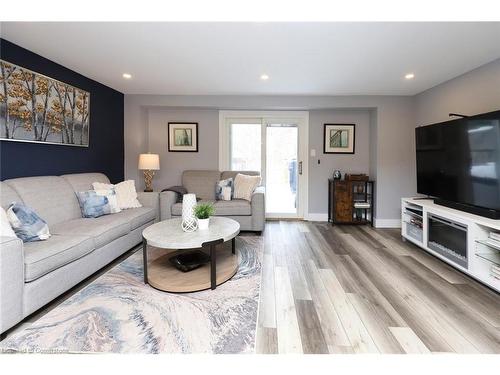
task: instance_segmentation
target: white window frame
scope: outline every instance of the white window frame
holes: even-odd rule
[[[265,214],[269,218],[305,218],[308,214],[308,168],[309,162],[308,158],[309,138],[309,111],[264,111],[242,110],[221,110],[219,113],[219,171],[230,170],[230,124],[236,121],[244,122],[259,119],[261,124],[285,122],[298,124],[299,140],[298,160],[302,162],[302,170],[301,181],[299,187],[299,207],[296,215],[281,214],[277,215],[271,214]],[[264,182],[265,180],[265,144],[261,144],[262,154],[262,160],[261,165]],[[266,127],[262,125],[262,132],[266,133]],[[265,134],[263,134],[261,140],[265,143]]]

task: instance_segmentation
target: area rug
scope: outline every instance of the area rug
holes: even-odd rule
[[[262,245],[262,237],[237,237],[240,265],[237,273],[232,279],[212,290],[186,294],[172,294],[159,291],[143,283],[142,251],[137,251],[49,312],[31,325],[3,341],[0,345],[0,349],[18,352],[89,353],[254,353],[260,284]]]

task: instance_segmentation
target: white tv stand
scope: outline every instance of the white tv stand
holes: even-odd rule
[[[494,220],[435,204],[432,199],[402,198],[402,236],[431,254],[495,290],[500,293],[500,280],[492,276],[492,267],[500,267],[500,249],[485,242],[489,236],[490,232],[500,233],[500,220]],[[429,218],[434,216],[450,221],[460,230],[466,231],[466,249],[467,253],[466,260],[460,260],[454,261],[449,259],[441,253],[429,247]],[[421,212],[422,228],[410,223],[411,219],[419,221],[419,215],[407,209]],[[457,264],[462,261],[463,265]]]

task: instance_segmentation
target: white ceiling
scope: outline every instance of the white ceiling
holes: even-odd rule
[[[500,57],[500,23],[141,23],[48,23],[13,22],[1,24],[2,37],[89,77],[127,94],[174,94],[181,95],[214,94],[375,95],[413,95]],[[415,79],[410,81],[403,79],[407,72],[415,72]],[[133,75],[132,80],[124,80],[121,75],[126,72]],[[258,78],[265,72],[271,78],[263,82]]]

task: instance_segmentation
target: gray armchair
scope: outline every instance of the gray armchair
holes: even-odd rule
[[[189,170],[183,172],[182,179],[182,185],[186,188],[189,193],[193,193],[203,201],[213,202],[216,210],[216,216],[222,216],[231,218],[239,222],[242,231],[255,231],[260,232],[264,230],[265,220],[265,188],[260,185],[254,192],[250,202],[240,199],[234,199],[230,201],[219,201],[215,200],[215,189],[216,183],[220,180],[235,177],[237,173],[242,173],[250,175],[259,175],[259,172],[249,171],[226,171],[222,172],[210,170],[201,170],[199,171]],[[182,203],[177,202],[177,193],[170,191],[165,191],[160,194],[160,212],[161,220],[182,216]]]

